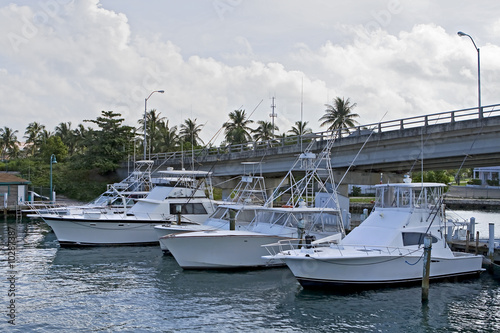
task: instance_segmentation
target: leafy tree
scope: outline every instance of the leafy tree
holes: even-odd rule
[[[197,146],[200,141],[202,145],[203,144],[203,140],[199,137],[199,133],[200,133],[203,126],[204,125],[197,125],[196,122],[197,118],[193,120],[188,118],[184,122],[180,127],[180,132],[179,132],[181,140],[186,143],[190,143],[194,146]]]
[[[270,140],[275,138],[275,135],[273,134],[274,130],[279,130],[277,126],[272,124],[270,121],[265,121],[261,120],[257,122],[259,126],[254,130],[253,131],[254,135],[253,136],[254,140],[259,141],[263,141]]]
[[[352,111],[356,107],[356,103],[352,104],[349,99],[345,100],[346,99],[338,97],[333,100],[333,105],[325,104],[326,108],[325,113],[318,121],[323,121],[319,126],[328,126],[327,130],[332,131],[339,130],[339,136],[343,130],[349,133],[348,127],[354,127],[357,122],[353,119],[360,116]]]
[[[101,174],[104,174],[115,171],[128,154],[129,143],[133,135],[133,127],[122,125],[124,118],[119,118],[121,114],[110,111],[101,111],[102,115],[95,120],[84,120],[95,124],[100,128],[87,133],[87,148],[84,155],[86,161],[90,167],[98,169]]]
[[[437,170],[435,171],[424,171],[423,176],[423,181],[426,182],[431,182],[442,183],[448,185],[451,181],[453,179],[453,175],[451,174],[446,170]],[[416,172],[412,174],[412,182],[421,182],[422,180],[422,173],[420,172]]]
[[[58,162],[59,163],[63,161],[67,157],[68,153],[68,149],[59,136],[51,136],[42,144],[38,153],[37,157],[44,161],[50,162],[51,155],[54,154]]]
[[[230,144],[239,144],[247,142],[252,140],[251,134],[252,130],[249,126],[253,121],[246,118],[245,110],[236,110],[229,113],[230,120],[224,123],[223,126],[225,134],[225,140]]]

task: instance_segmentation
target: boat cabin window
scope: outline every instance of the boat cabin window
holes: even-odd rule
[[[403,246],[419,245],[423,245],[424,243],[424,239],[426,235],[425,233],[408,232],[404,232],[403,234],[402,232],[403,242]],[[432,236],[432,243],[436,243],[438,240],[436,237]]]
[[[181,214],[207,214],[207,212],[205,208],[202,203],[171,203],[170,206],[170,210],[171,214],[176,214],[177,212],[177,207],[175,206],[181,206]]]

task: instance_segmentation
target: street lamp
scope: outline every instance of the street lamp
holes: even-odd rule
[[[152,94],[156,92],[160,93],[164,93],[164,90],[158,90],[151,92],[149,96],[145,99],[145,103],[144,120],[144,145],[143,143],[144,149],[144,160],[146,160],[146,155],[147,147],[146,149],[147,144],[146,125],[147,104],[148,99],[150,98]]]
[[[50,157],[50,203],[53,203],[53,193],[52,176],[52,164],[55,163],[53,164],[57,163],[55,154],[52,154]]]
[[[481,94],[480,75],[480,50],[476,45],[472,37],[469,35],[461,31],[460,31],[456,33],[459,35],[457,36],[463,37],[465,36],[470,38],[477,52],[477,64],[478,70],[477,68],[478,74],[478,106],[479,118],[483,118],[483,112],[481,106]]]

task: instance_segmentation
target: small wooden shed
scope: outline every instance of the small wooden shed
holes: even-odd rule
[[[30,181],[20,178],[16,173],[8,172],[0,172],[0,209],[15,210],[16,205],[24,205],[27,197],[27,192]]]

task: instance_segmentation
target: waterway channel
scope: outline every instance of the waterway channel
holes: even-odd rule
[[[304,290],[296,281],[287,268],[251,271],[224,272],[202,271],[183,271],[171,256],[164,256],[159,247],[102,247],[83,249],[70,249],[60,248],[54,235],[43,221],[26,219],[20,222],[10,219],[0,220],[0,239],[2,246],[0,258],[1,332],[233,332],[238,331],[279,332],[500,332],[500,282],[487,273],[478,278],[457,283],[446,282],[431,284],[428,304],[422,305],[420,287],[391,288],[346,294],[337,294]],[[476,228],[482,235],[483,223],[495,222],[498,236],[500,213],[463,212],[465,218],[474,216],[479,223]],[[10,253],[7,244],[15,246]],[[9,242],[9,236],[14,238],[16,242]]]

